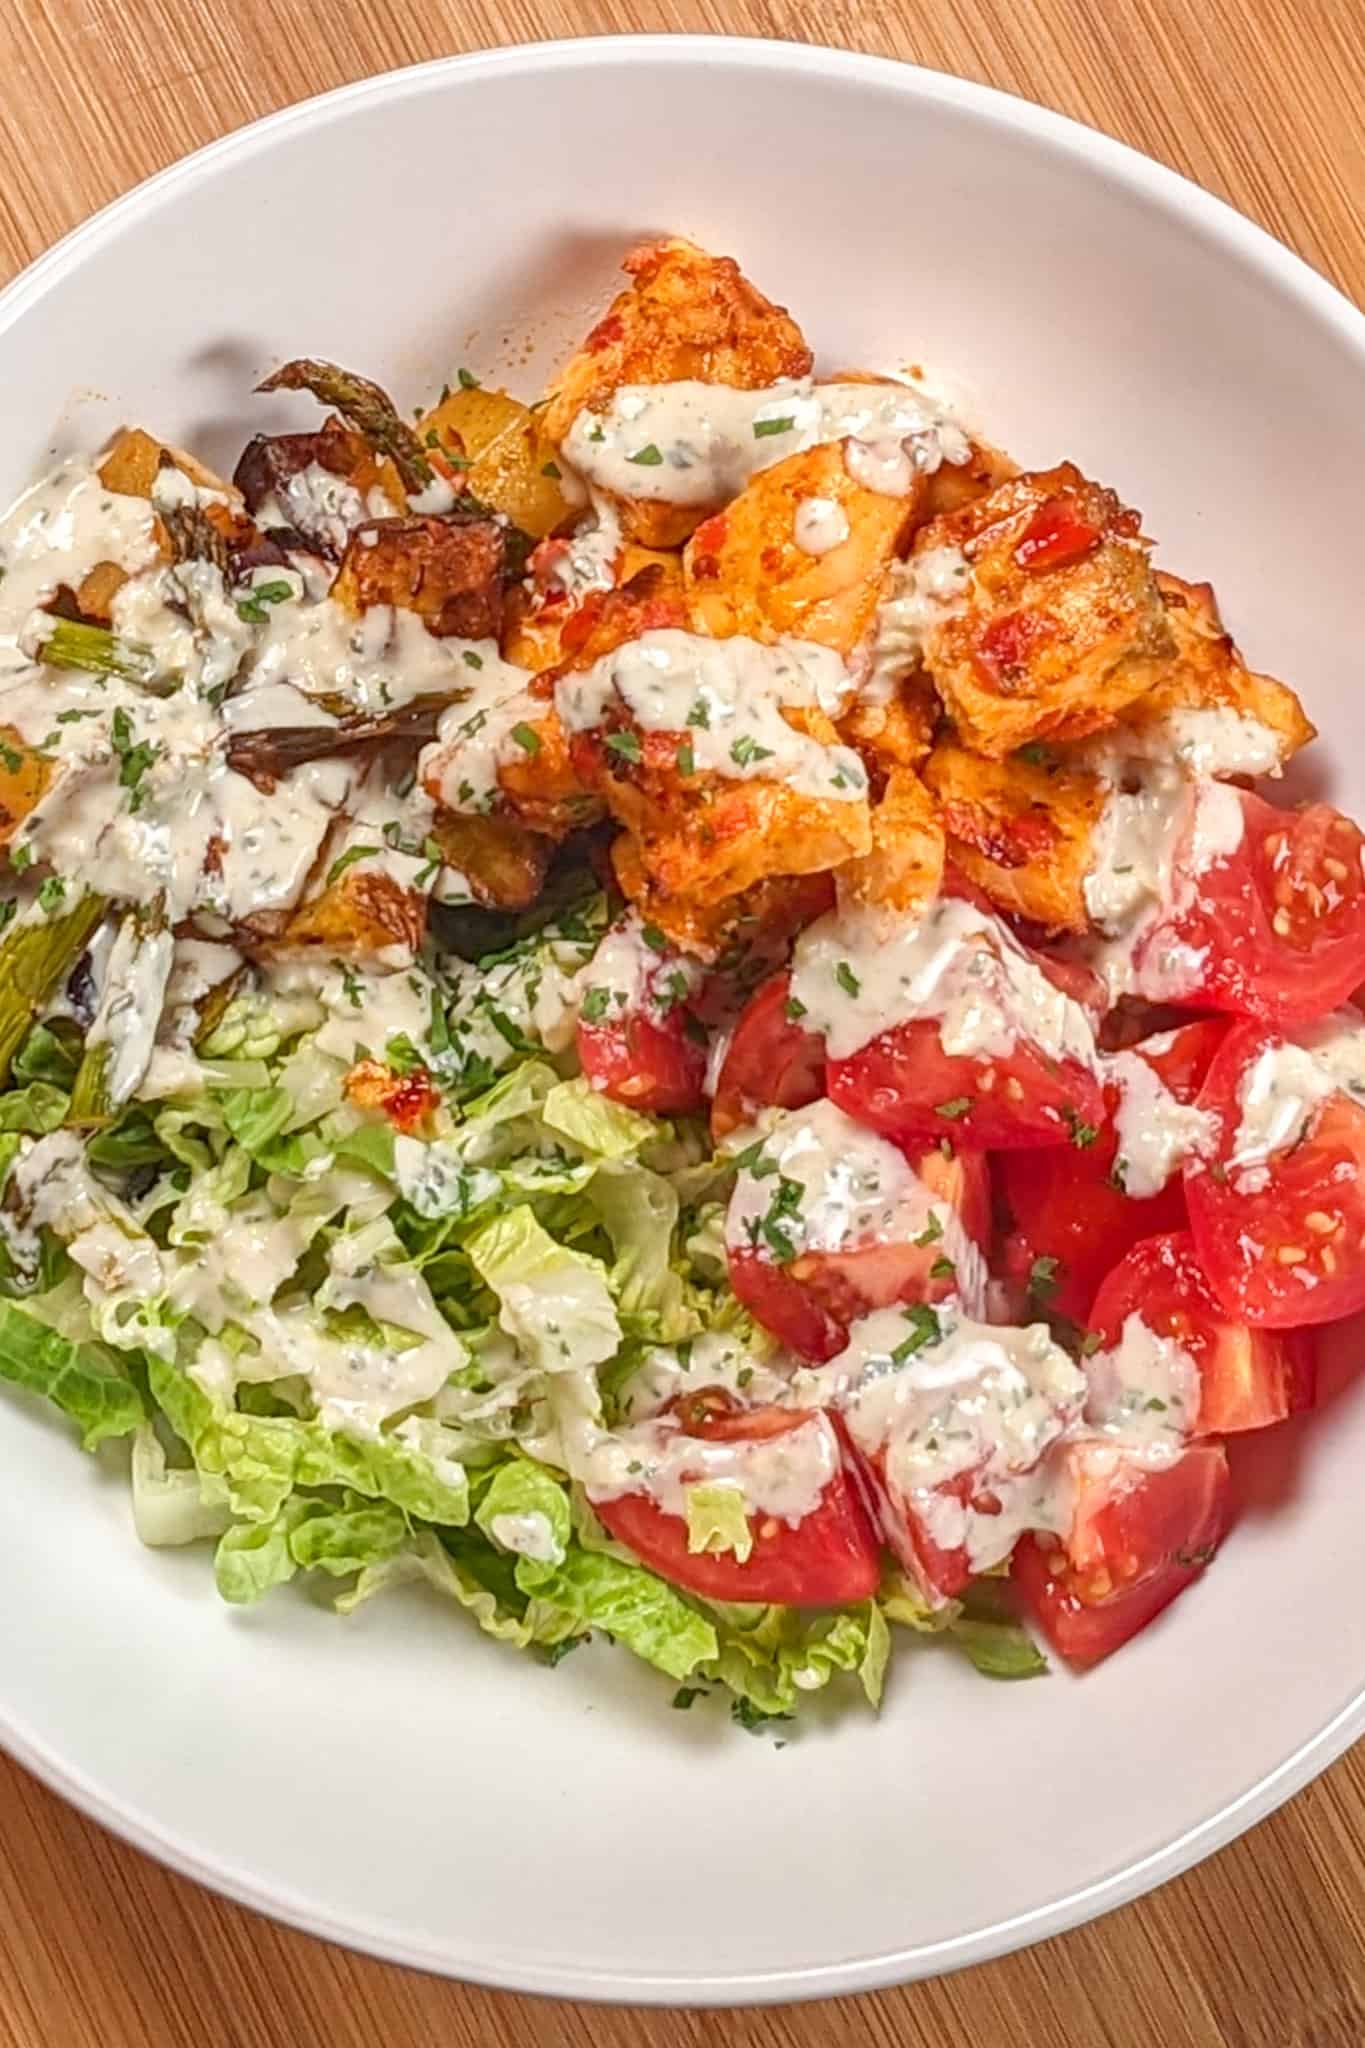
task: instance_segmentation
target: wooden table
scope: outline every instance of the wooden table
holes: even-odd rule
[[[607,2012],[505,1997],[400,1972],[288,1932],[173,1877],[87,1822],[0,1759],[0,2045],[9,2048],[387,2048],[390,2043],[496,2048],[534,2041],[614,2048],[705,2048],[855,2041],[915,2048],[1358,2048],[1365,2039],[1365,1745],[1276,1816],[1198,1871],[1093,1927],[967,1974],[882,1997],[747,2014]],[[708,30],[849,43],[993,82],[1100,126],[1188,173],[1270,227],[1358,299],[1365,299],[1365,62],[1358,0],[906,0],[820,6],[800,0],[345,0],[0,0],[0,125],[6,141],[0,191],[0,268],[7,277],[95,207],[189,150],[271,109],[363,75],[457,50],[544,36],[631,30]]]

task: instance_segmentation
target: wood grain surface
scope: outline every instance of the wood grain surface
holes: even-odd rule
[[[276,1927],[173,1876],[91,1825],[12,1765],[0,1759],[0,2043],[5,2048],[436,2048],[506,2048],[530,2042],[592,2048],[810,2048],[838,2042],[923,2048],[1361,2048],[1365,2040],[1365,1744],[1281,1812],[1197,1871],[1095,1926],[969,1973],[884,1996],[763,2012],[693,2014],[598,2010],[490,1994],[395,1970]],[[372,72],[464,49],[544,37],[623,31],[713,31],[847,44],[967,75],[1028,96],[1115,134],[1198,179],[1279,234],[1359,301],[1365,296],[1365,15],[1355,0],[891,0],[531,0],[0,0],[0,272],[8,277],[91,210],[191,149],[267,111]]]

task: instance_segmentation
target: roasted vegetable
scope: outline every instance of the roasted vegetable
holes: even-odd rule
[[[235,731],[228,740],[227,754],[228,765],[264,787],[306,762],[399,742],[418,743],[434,738],[442,713],[468,693],[458,691],[447,694],[416,697],[386,714],[339,718],[333,725],[279,726]]]
[[[836,873],[841,900],[864,906],[877,906],[905,915],[926,909],[938,892],[943,876],[945,849],[944,829],[933,800],[916,773],[899,767],[890,774],[882,798],[871,808],[871,846],[867,853],[846,862]]]
[[[262,393],[307,389],[325,405],[333,407],[377,452],[392,461],[406,492],[419,493],[432,482],[436,472],[413,428],[403,421],[388,394],[375,383],[321,359],[292,359],[255,388]]]
[[[554,848],[552,840],[529,830],[514,819],[500,816],[474,816],[438,807],[430,832],[446,866],[463,877],[477,903],[490,909],[525,910],[536,901],[545,880]]]
[[[1084,931],[1090,923],[1082,885],[1093,861],[1093,834],[1106,800],[1107,784],[1097,775],[1066,759],[1065,752],[1036,743],[1000,762],[972,754],[950,740],[937,745],[923,768],[924,780],[939,804],[952,860],[1000,909],[1054,930]]]
[[[426,928],[427,902],[422,892],[407,888],[383,871],[355,864],[324,886],[319,894],[290,913],[268,913],[248,921],[240,936],[249,950],[270,954],[323,947],[338,957],[353,959],[376,958],[395,948],[410,954],[420,946]]]
[[[706,520],[693,535],[684,554],[688,623],[691,629],[719,638],[739,633],[767,642],[785,635],[830,646],[847,655],[862,641],[874,617],[884,573],[913,528],[924,485],[902,498],[868,489],[849,475],[842,442],[830,442],[794,454],[754,476],[725,509]],[[802,527],[814,507],[825,524],[815,551]]]
[[[13,727],[0,726],[0,847],[7,845],[20,824],[36,808],[52,778],[53,764],[47,756],[29,745]]]
[[[159,441],[141,429],[126,429],[118,435],[100,462],[97,473],[107,490],[150,500],[157,477],[163,467],[171,466],[180,471],[197,487],[218,492],[230,501],[237,495],[234,487],[187,452]]]
[[[155,660],[149,648],[117,638],[107,627],[59,618],[54,621],[41,646],[41,659],[50,666],[105,675],[116,675],[137,683],[150,683],[156,672]]]
[[[504,529],[491,517],[459,513],[445,516],[409,516],[366,521],[353,531],[331,592],[337,604],[357,615],[377,605],[400,606],[420,616],[434,636],[496,640],[501,628]]]
[[[13,1059],[40,1011],[68,975],[91,938],[104,913],[104,899],[88,892],[63,914],[12,926],[0,942],[0,1087],[8,1083]]]
[[[268,531],[295,537],[298,544],[332,562],[341,558],[353,527],[372,512],[371,495],[377,491],[396,513],[404,507],[405,493],[394,463],[376,454],[368,442],[333,418],[314,433],[255,437],[246,447],[233,475],[253,516],[269,514]],[[327,479],[319,490],[313,470]]]
[[[923,660],[968,747],[998,759],[1035,740],[1075,739],[1108,727],[1157,681],[1176,644],[1148,562],[1136,515],[1068,463],[1051,470],[1021,475],[920,530],[912,560],[947,550],[961,554],[970,570],[960,595],[929,620],[923,634]]]
[[[570,518],[574,509],[562,486],[564,481],[555,445],[544,431],[541,415],[503,391],[465,384],[445,393],[436,407],[419,419],[415,430],[425,449],[444,458],[458,474],[460,487],[536,541],[546,536]]]

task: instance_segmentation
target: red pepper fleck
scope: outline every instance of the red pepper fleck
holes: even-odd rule
[[[1014,560],[1021,569],[1039,571],[1064,566],[1080,559],[1097,547],[1103,537],[1098,529],[1078,516],[1067,499],[1056,497],[1047,500],[1035,513],[1013,551]]]

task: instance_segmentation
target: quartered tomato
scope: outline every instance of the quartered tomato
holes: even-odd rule
[[[1226,1533],[1231,1513],[1228,1467],[1222,1446],[1201,1443],[1187,1450],[1171,1465],[1148,1469],[1114,1445],[1077,1440],[1064,1451],[1074,1502],[1073,1526],[1065,1538],[1025,1535],[1014,1549],[1010,1577],[1024,1608],[1061,1655],[1074,1664],[1092,1665],[1132,1638],[1200,1574]]]
[[[822,1038],[804,1029],[793,1011],[790,975],[776,975],[758,989],[739,1017],[719,1073],[712,1106],[712,1134],[717,1140],[752,1120],[762,1107],[801,1108],[817,1099],[824,1091],[825,1052]]]
[[[901,1302],[936,1302],[961,1291],[964,1281],[950,1252],[964,1253],[961,1236],[984,1253],[990,1225],[990,1180],[984,1156],[961,1152],[950,1159],[936,1151],[907,1154],[910,1165],[934,1201],[955,1211],[960,1233],[945,1234],[933,1213],[920,1218],[914,1232],[894,1241],[879,1240],[833,1249],[803,1250],[784,1264],[768,1245],[729,1247],[728,1260],[732,1290],[764,1327],[804,1358],[823,1363],[845,1348],[850,1323],[872,1311]]]
[[[1314,1039],[1339,1027],[1333,1023],[1301,1032],[1297,1043],[1275,1030],[1247,1022],[1230,1031],[1207,1076],[1199,1104],[1217,1119],[1219,1138],[1212,1158],[1188,1164],[1185,1175],[1190,1221],[1202,1268],[1227,1312],[1261,1328],[1286,1329],[1340,1320],[1365,1306],[1365,1107],[1344,1090],[1323,1093],[1330,1084],[1308,1053]],[[1365,1019],[1350,1015],[1340,1031],[1365,1036]]]
[[[614,985],[608,974],[600,986],[588,981],[577,1022],[577,1049],[582,1070],[594,1088],[634,1110],[664,1116],[692,1114],[704,1109],[708,1036],[691,1005],[694,977],[693,967],[646,926],[636,947],[629,987]],[[610,932],[602,952],[619,936]]]
[[[1105,1087],[1106,1121],[1087,1144],[1067,1150],[1016,1151],[1003,1154],[996,1164],[996,1184],[1006,1221],[1000,1252],[1000,1273],[1028,1296],[1031,1310],[1047,1309],[1082,1324],[1089,1321],[1096,1288],[1132,1245],[1153,1234],[1181,1229],[1188,1219],[1179,1172],[1157,1193],[1140,1200],[1127,1193],[1118,1163],[1119,1135],[1112,1121],[1119,1108],[1119,1090],[1111,1083]],[[1193,1103],[1215,1049],[1230,1027],[1222,1018],[1198,1021],[1130,1048],[1153,1068],[1171,1094],[1181,1103]]]
[[[795,1524],[764,1513],[748,1517],[752,1547],[743,1563],[735,1552],[690,1552],[686,1519],[665,1511],[646,1490],[593,1501],[594,1511],[609,1533],[665,1579],[706,1599],[804,1606],[836,1605],[871,1598],[880,1582],[880,1558],[877,1538],[856,1488],[844,1465],[842,1448],[831,1420],[821,1412],[772,1407],[743,1410],[722,1390],[708,1390],[680,1405],[678,1418],[684,1432],[698,1444],[697,1481],[705,1480],[704,1444],[727,1443],[741,1450],[804,1430],[820,1433],[816,1451],[833,1469],[815,1506]]]
[[[925,1147],[943,1140],[984,1151],[1066,1144],[1101,1126],[1106,1112],[1096,1075],[1074,1058],[1054,1058],[1022,1034],[1009,1052],[998,1057],[944,1053],[937,1019],[923,1018],[892,1027],[846,1058],[827,1061],[828,1095],[853,1118],[897,1142]]]
[[[1235,793],[1243,814],[1243,832],[1237,848],[1190,880],[1188,901],[1158,921],[1138,955],[1139,973],[1156,948],[1166,951],[1173,945],[1201,960],[1197,984],[1184,993],[1191,1003],[1283,1025],[1312,1021],[1337,1008],[1365,979],[1365,837],[1353,821],[1322,802],[1288,813],[1247,792]]]
[[[1316,1352],[1311,1332],[1255,1330],[1227,1313],[1209,1287],[1189,1232],[1179,1231],[1146,1239],[1128,1252],[1100,1287],[1089,1319],[1104,1348],[1117,1346],[1127,1319],[1136,1314],[1154,1335],[1173,1340],[1194,1363],[1199,1377],[1199,1406],[1190,1431],[1196,1436],[1221,1435],[1262,1428],[1313,1404]]]

